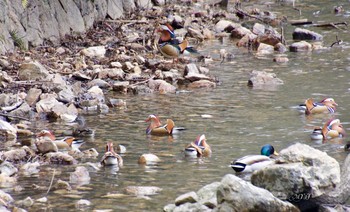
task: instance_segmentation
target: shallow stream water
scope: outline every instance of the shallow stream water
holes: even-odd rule
[[[196,191],[205,185],[215,181],[220,181],[225,174],[234,174],[233,170],[228,166],[233,159],[249,154],[259,154],[261,145],[269,143],[278,151],[296,142],[304,143],[326,152],[342,163],[347,154],[342,148],[347,138],[324,143],[311,141],[310,136],[313,127],[322,125],[330,116],[313,116],[307,117],[296,109],[297,105],[310,97],[319,100],[332,96],[339,105],[334,116],[342,121],[348,132],[350,131],[350,92],[349,87],[350,65],[349,46],[350,35],[348,29],[307,27],[324,35],[324,46],[329,47],[337,36],[344,41],[341,45],[311,52],[299,53],[285,52],[290,62],[283,64],[272,63],[273,55],[258,56],[235,46],[235,42],[228,39],[210,41],[198,47],[201,53],[211,55],[216,61],[208,67],[211,74],[217,76],[223,83],[216,88],[207,90],[196,90],[163,95],[154,94],[142,95],[121,95],[111,92],[107,96],[127,100],[127,109],[112,109],[106,114],[84,114],[87,126],[96,130],[95,137],[88,140],[81,149],[96,148],[100,155],[97,159],[92,159],[85,162],[97,162],[103,154],[106,141],[112,141],[116,144],[123,144],[128,151],[124,155],[124,167],[118,170],[108,167],[90,172],[91,182],[76,191],[67,193],[51,192],[47,195],[50,207],[55,211],[76,211],[74,204],[80,198],[91,200],[92,205],[88,210],[109,209],[116,211],[161,211],[166,204],[173,203],[176,197],[190,191]],[[285,15],[290,19],[298,19],[307,18],[318,23],[348,21],[350,13],[350,5],[348,1],[314,1],[297,1],[295,5],[301,9],[301,15],[288,4],[278,3],[245,2],[243,6],[259,3],[261,8]],[[17,200],[30,196],[35,199],[46,196],[46,190],[33,190],[32,184],[49,187],[54,169],[56,174],[54,182],[60,179],[69,181],[69,173],[75,170],[75,166],[43,166],[37,176],[20,176],[18,184],[25,189],[17,193],[11,189],[5,189]],[[175,137],[149,137],[144,133],[147,125],[144,121],[151,114],[158,114],[163,122],[168,118],[174,119],[176,125],[188,128],[185,132]],[[205,134],[213,152],[210,158],[191,159],[185,158],[182,151],[187,144],[194,141],[198,134]],[[276,87],[251,88],[246,85],[252,70],[264,70],[275,73],[285,84]],[[112,198],[103,197],[109,193],[122,194],[127,186],[155,186],[162,189],[159,194],[145,197],[122,195]],[[137,160],[144,153],[153,153],[159,156],[161,160],[157,165],[151,166],[138,165]],[[220,62],[218,50],[224,48],[235,56],[232,61]],[[71,128],[61,123],[42,123],[37,126],[45,126],[55,131]],[[285,37],[289,45],[292,43],[292,32],[295,27],[288,24],[285,27]],[[339,15],[332,13],[335,5],[343,5],[345,12]],[[38,205],[37,210],[47,208],[47,205]],[[202,118],[202,115],[211,115],[213,118]]]

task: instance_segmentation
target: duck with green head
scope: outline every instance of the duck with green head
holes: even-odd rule
[[[274,160],[271,159],[271,156],[276,155],[278,155],[273,146],[269,144],[265,144],[261,149],[261,155],[248,155],[246,156],[233,161],[230,166],[233,169],[237,172],[252,172],[263,168],[274,163]]]

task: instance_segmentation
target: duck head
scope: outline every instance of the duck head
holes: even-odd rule
[[[156,115],[150,114],[152,115],[149,115],[147,119],[146,118],[145,122],[150,122],[150,123],[146,130],[146,134],[150,134],[152,130],[156,128],[161,126],[161,123],[159,119]]]
[[[188,155],[196,155],[197,157],[204,156],[209,156],[211,153],[211,149],[209,145],[207,144],[205,135],[203,134],[204,135],[200,135],[196,138],[195,142],[193,142],[186,147],[185,149],[185,153]]]
[[[345,136],[346,134],[342,124],[341,123],[339,119],[329,119],[324,125],[322,129],[322,134],[324,139],[327,139],[328,136],[333,138],[342,135],[340,136]]]
[[[265,144],[267,145],[262,146],[261,151],[261,155],[269,156],[272,155],[278,155],[278,154],[275,150],[273,146],[269,144]]]
[[[320,103],[324,103],[322,104],[332,107],[338,106],[338,105],[333,98],[327,98],[323,99]]]
[[[173,27],[169,24],[167,23],[164,25],[159,25],[161,26],[157,29],[158,30],[156,31],[161,33],[161,36],[159,40],[159,43],[168,42],[175,38],[176,38]]]
[[[106,148],[106,152],[114,152],[114,149],[113,144],[110,140],[108,143],[107,141]]]
[[[54,134],[48,130],[44,130],[40,131],[40,132],[36,134],[37,138],[47,138],[53,141],[57,139],[56,138]]]

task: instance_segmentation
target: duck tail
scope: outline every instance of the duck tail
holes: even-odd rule
[[[167,123],[166,128],[169,134],[172,134],[172,132],[174,128],[175,124],[174,124],[173,120],[169,119],[167,119]]]
[[[314,106],[314,102],[312,98],[310,98],[306,100],[305,103],[306,107],[305,114],[307,115],[311,114],[311,110],[312,110]]]
[[[232,163],[231,163],[230,167],[237,172],[241,172],[245,169],[246,165],[246,164],[239,162],[234,162]]]

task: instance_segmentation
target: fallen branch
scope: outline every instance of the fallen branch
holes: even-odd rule
[[[48,189],[46,194],[48,194],[52,186],[55,175],[55,169],[54,169],[52,177],[49,188]]]
[[[330,47],[332,47],[337,44],[340,45],[342,42],[342,40],[340,40],[339,41],[338,36],[336,36],[336,41],[332,43]]]
[[[142,20],[105,20],[104,22],[118,23],[127,24],[148,24],[149,22],[150,21]]]
[[[22,105],[23,101],[21,100],[19,101],[14,104],[10,106],[8,106],[0,107],[0,110],[3,111],[8,112],[13,110],[16,109]]]
[[[245,16],[256,19],[264,23],[264,20],[261,18],[251,15],[244,11],[238,8],[241,6],[238,4],[235,5],[235,11],[236,9],[238,13],[244,16]]]
[[[4,116],[7,117],[20,119],[28,121],[30,121],[30,120],[26,118],[13,115],[8,114],[0,113],[0,116]]]
[[[334,23],[318,24],[314,24],[311,26],[318,27],[333,27],[339,29],[341,28],[337,27],[339,25],[345,25],[347,28],[347,25],[348,27],[347,22],[336,22],[338,23]]]

